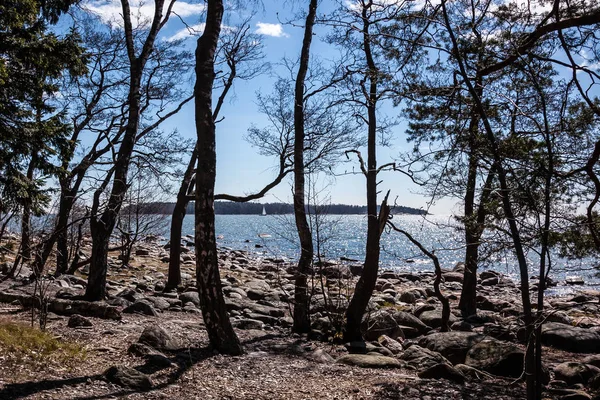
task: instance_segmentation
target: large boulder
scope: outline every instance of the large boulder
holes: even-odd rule
[[[543,344],[567,351],[579,353],[600,353],[600,334],[594,331],[559,323],[547,323],[542,326],[542,334],[541,338]]]
[[[569,385],[582,384],[586,384],[595,377],[600,375],[600,369],[592,365],[578,362],[564,362],[554,368],[555,379],[564,381]]]
[[[397,359],[390,357],[380,355],[368,354],[348,354],[338,358],[336,362],[342,364],[357,366],[364,368],[400,368],[402,365]]]
[[[411,367],[418,370],[422,370],[431,367],[440,363],[450,363],[447,359],[440,354],[431,350],[422,347],[417,345],[412,345],[406,349],[400,354],[397,356]]]
[[[432,329],[432,328],[425,324],[419,319],[413,315],[409,313],[401,311],[396,311],[392,313],[393,318],[401,328],[406,338],[414,338],[424,334]]]
[[[127,388],[140,391],[147,391],[152,389],[153,384],[149,376],[132,368],[123,366],[113,366],[104,372],[104,376],[106,380],[117,385]]]
[[[188,291],[190,292],[185,292],[180,294],[179,299],[184,304],[189,302],[193,303],[196,307],[200,307],[200,301],[198,292],[194,291]]]
[[[364,338],[369,341],[376,340],[383,335],[389,336],[393,339],[404,338],[404,334],[398,323],[390,313],[384,310],[381,310],[374,313],[365,315],[361,326],[364,333]]]
[[[157,325],[153,325],[145,328],[137,342],[142,343],[152,347],[153,348],[159,350],[163,350],[172,351],[181,348],[181,343],[170,335],[165,329]]]
[[[466,355],[465,364],[480,370],[488,372],[494,375],[517,378],[522,375],[524,363],[524,352],[514,345],[494,339],[487,339],[481,341],[473,346]]]
[[[152,303],[147,300],[143,299],[135,302],[123,310],[123,313],[141,314],[145,315],[154,316],[158,316],[158,314]]]
[[[435,309],[433,310],[425,311],[420,314],[419,318],[424,324],[433,328],[437,328],[441,327],[442,315],[442,309]],[[451,325],[458,320],[456,318],[453,314],[449,314],[449,325]]]
[[[441,332],[428,335],[420,339],[418,344],[422,347],[432,350],[439,353],[445,357],[453,364],[464,363],[468,352],[474,345],[485,339],[485,336],[477,333],[469,332]]]
[[[385,335],[383,335],[378,338],[378,343],[389,350],[394,354],[398,354],[402,352],[403,348],[402,344],[396,340],[393,339]]]

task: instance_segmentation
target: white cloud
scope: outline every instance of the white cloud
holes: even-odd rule
[[[277,37],[288,37],[289,35],[283,31],[282,25],[278,23],[276,24],[258,22],[256,25],[257,27],[255,33],[268,36]]]
[[[123,26],[122,8],[120,0],[88,0],[84,2],[84,8],[100,17],[104,23],[111,24],[115,24],[119,26]],[[155,7],[153,0],[129,0],[132,22],[137,26],[153,19]],[[172,11],[177,14],[182,18],[186,17],[199,15],[203,13],[205,9],[205,5],[188,3],[179,0],[174,3]],[[163,9],[163,15],[167,11],[170,1],[166,0]]]

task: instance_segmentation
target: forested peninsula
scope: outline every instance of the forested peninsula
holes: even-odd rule
[[[215,202],[215,214],[226,215],[251,215],[262,214],[263,207],[267,215],[273,215],[294,214],[293,204],[281,203],[245,203],[221,201]],[[350,215],[367,215],[367,206],[340,204],[329,204],[318,206],[306,206],[306,212],[315,214]],[[175,203],[150,203],[137,206],[141,214],[172,214],[175,207]],[[422,215],[428,215],[426,210],[403,206],[395,206],[392,211],[397,214]],[[194,202],[190,202],[187,207],[186,214],[194,214]],[[129,210],[125,208],[124,210],[125,214]]]

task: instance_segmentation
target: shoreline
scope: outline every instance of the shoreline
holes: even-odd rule
[[[339,341],[340,321],[356,279],[348,265],[325,263],[315,276],[311,305],[313,314],[312,331],[307,335],[290,334],[294,275],[294,263],[271,257],[258,258],[242,250],[231,250],[220,248],[218,252],[224,296],[232,323],[245,344],[248,354],[240,357],[208,357],[193,367],[199,371],[216,368],[214,362],[227,362],[240,368],[251,363],[259,381],[273,372],[272,365],[303,365],[295,373],[312,387],[308,398],[318,398],[322,393],[337,394],[330,388],[352,387],[354,392],[339,392],[345,399],[371,398],[365,391],[393,378],[416,391],[414,399],[421,398],[421,393],[463,393],[464,387],[483,396],[491,390],[497,399],[521,399],[522,384],[510,385],[511,391],[505,392],[498,388],[515,382],[514,371],[521,367],[524,348],[521,340],[520,295],[515,282],[493,271],[482,271],[479,276],[477,317],[463,319],[457,309],[462,276],[459,266],[445,272],[441,289],[451,302],[451,332],[439,333],[441,313],[440,304],[433,292],[433,272],[418,273],[389,271],[381,271],[363,326],[366,343],[343,343]],[[163,327],[167,333],[180,341],[184,350],[151,350],[166,357],[174,351],[174,361],[165,364],[166,371],[177,371],[177,357],[183,357],[207,339],[203,330],[199,299],[195,286],[195,263],[193,253],[189,248],[182,256],[182,286],[175,292],[162,293],[166,279],[165,248],[157,243],[145,243],[134,249],[134,259],[128,267],[121,267],[115,253],[111,253],[108,281],[109,300],[95,304],[95,308],[83,308],[74,298],[82,292],[86,283],[85,274],[65,275],[49,281],[51,299],[49,330],[69,340],[85,340],[94,349],[108,346],[112,351],[93,350],[92,367],[76,369],[67,376],[87,375],[90,368],[102,377],[92,379],[85,389],[87,393],[107,394],[106,381],[113,382],[101,372],[110,366],[133,365],[155,359],[159,356],[133,355],[123,356],[133,340],[150,327]],[[600,292],[583,291],[574,296],[551,296],[547,298],[546,325],[560,328],[558,339],[550,335],[545,341],[544,362],[554,379],[547,390],[571,390],[572,382],[565,384],[561,369],[565,362],[583,362],[573,351],[600,352]],[[256,394],[254,398],[307,398],[301,392],[296,396],[283,395],[294,389],[281,376],[269,396],[256,396],[262,386],[255,386],[244,378],[248,373],[241,369],[241,375],[233,371],[228,386],[220,386],[216,390],[225,391],[227,387]],[[17,304],[6,294],[30,296],[33,286],[28,279],[26,270],[21,275],[0,285],[0,301]],[[16,306],[11,318],[25,322],[31,317],[27,307]],[[475,357],[484,345],[487,357],[506,366],[499,370],[490,363]],[[79,328],[70,326],[74,314],[80,314],[92,325]],[[188,397],[198,388],[192,381],[176,382]],[[3,375],[0,368],[0,381],[18,385],[18,379]],[[148,374],[156,383],[167,379],[158,372]],[[72,394],[59,392],[51,394],[51,398],[66,399]],[[153,384],[161,396],[172,392],[158,384]],[[362,381],[344,378],[350,371]],[[316,375],[308,373],[315,368],[322,372]],[[335,382],[327,378],[335,371]],[[459,356],[454,352],[457,346],[462,350]],[[385,374],[378,373],[378,368],[386,368]],[[90,246],[86,240],[84,251]],[[592,391],[586,384],[583,389]]]

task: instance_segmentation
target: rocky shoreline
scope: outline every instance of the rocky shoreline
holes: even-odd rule
[[[522,312],[520,292],[514,282],[493,271],[482,271],[478,283],[478,315],[464,320],[456,309],[462,280],[462,264],[444,272],[443,293],[452,301],[451,332],[438,333],[441,320],[441,306],[433,291],[433,273],[417,273],[382,271],[363,326],[366,342],[342,343],[340,332],[345,307],[360,268],[349,262],[329,262],[315,266],[312,301],[313,331],[307,336],[289,335],[292,318],[290,313],[294,287],[294,265],[280,259],[256,257],[243,251],[220,248],[219,257],[223,290],[232,323],[241,336],[278,335],[282,340],[267,347],[271,351],[285,350],[304,362],[338,368],[357,368],[368,372],[377,367],[402,372],[421,382],[444,380],[459,388],[471,385],[478,387],[497,382],[517,382],[522,375],[524,358],[523,331],[519,318]],[[168,354],[185,348],[185,340],[177,341],[168,327],[172,321],[187,317],[201,322],[199,298],[195,286],[195,259],[190,246],[182,246],[182,285],[177,292],[163,292],[169,253],[155,241],[144,243],[135,250],[135,259],[128,267],[122,267],[115,254],[111,254],[108,282],[109,299],[93,311],[74,301],[85,289],[85,271],[47,281],[51,315],[50,329],[58,329],[66,336],[104,324],[117,324],[132,318],[143,321],[139,329],[145,328],[135,343],[128,347],[129,354],[159,368],[175,368],[177,363],[169,361]],[[600,313],[599,292],[583,291],[568,297],[549,297],[541,336],[545,347],[545,381],[547,398],[581,399],[600,398]],[[101,380],[134,390],[157,390],[152,373],[146,373],[121,365],[112,365],[101,374]],[[0,301],[27,307],[23,299],[31,298],[33,287],[29,282],[29,272],[24,268],[16,279],[0,283]],[[517,390],[514,397],[506,393],[497,398],[520,398]]]

